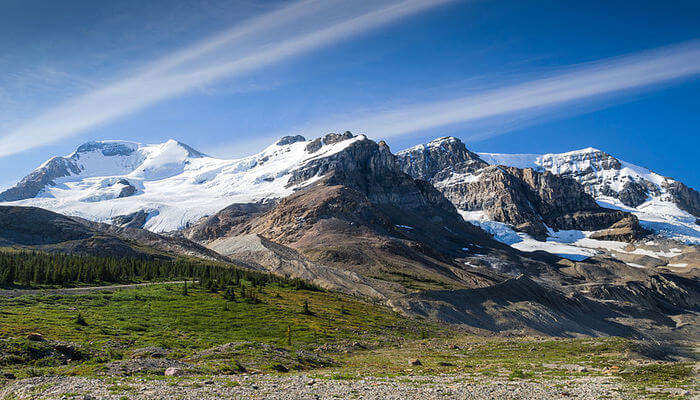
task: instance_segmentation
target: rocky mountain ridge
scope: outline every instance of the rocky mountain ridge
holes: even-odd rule
[[[383,193],[384,183],[399,178],[397,169],[431,184],[422,189],[427,193],[432,185],[460,210],[470,214],[467,219],[483,227],[479,219],[503,223],[540,241],[552,236],[550,230],[600,231],[598,237],[605,240],[602,231],[616,224],[615,234],[606,238],[626,241],[638,239],[644,233],[634,221],[637,216],[645,228],[663,236],[700,241],[700,232],[692,215],[676,207],[669,199],[678,197],[691,210],[696,206],[698,193],[682,184],[632,166],[594,149],[547,156],[472,153],[458,139],[447,137],[400,152],[395,157],[383,141],[377,144],[382,152],[348,176],[340,176],[337,171],[350,169],[372,141],[346,132],[308,140],[299,135],[284,137],[258,154],[236,160],[215,159],[173,140],[155,146],[116,141],[90,142],[82,145],[70,156],[52,158],[12,188],[0,193],[0,199],[24,198],[6,205],[36,206],[96,221],[162,232],[184,228],[233,204],[275,203],[335,170],[336,182],[359,188],[374,200],[401,201],[410,206],[419,198],[408,192]],[[634,209],[623,204],[637,204],[653,187],[660,195]],[[607,175],[610,170],[627,177],[624,184]],[[617,198],[603,195],[612,190]],[[366,180],[362,173],[375,180]],[[353,146],[360,141],[364,146]],[[500,162],[505,166],[491,165]]]
[[[539,240],[546,240],[548,229],[563,230],[574,229],[590,231],[606,229],[623,220],[629,222],[629,235],[621,239],[632,240],[643,236],[643,230],[637,226],[635,218],[623,211],[606,209],[599,206],[577,181],[566,177],[560,177],[546,171],[540,172],[530,168],[522,169],[515,167],[491,166],[474,153],[470,152],[462,142],[455,138],[447,137],[397,153],[403,170],[417,178],[429,181],[439,190],[461,211],[484,211],[490,219],[512,225],[515,230],[527,233]]]

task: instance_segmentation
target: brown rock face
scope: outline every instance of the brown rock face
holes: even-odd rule
[[[467,182],[438,185],[445,195],[459,208],[465,210],[483,210],[494,220],[510,224],[517,230],[525,232],[543,241],[547,234],[547,226],[557,230],[565,229],[597,230],[606,228],[626,217],[628,213],[615,210],[604,209],[598,206],[590,195],[586,193],[581,185],[571,179],[561,178],[547,172],[541,173],[533,170],[499,166],[485,168],[479,172],[479,179],[473,182]]]
[[[633,215],[629,215],[614,224],[607,229],[596,232],[591,235],[592,240],[593,239],[631,242],[645,236],[648,232],[639,226],[637,218]]]
[[[424,213],[431,213],[437,210],[450,214],[450,217],[459,217],[453,205],[438,191],[431,185],[413,178],[402,171],[396,157],[385,143],[378,144],[370,140],[362,140],[354,143],[344,150],[331,156],[314,160],[310,162],[303,167],[293,172],[288,185],[294,185],[308,180],[317,176],[326,175],[326,185],[340,185],[355,189],[364,194],[373,204],[390,205],[402,208],[415,210]],[[335,136],[328,138],[329,134],[322,140],[336,140]]]
[[[206,218],[193,226],[184,230],[183,235],[189,239],[198,242],[207,241],[228,235],[231,228],[267,211],[274,206],[274,203],[247,203],[243,204],[233,204],[220,211],[214,215]]]

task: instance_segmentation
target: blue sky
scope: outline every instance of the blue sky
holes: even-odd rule
[[[9,186],[49,157],[67,154],[86,140],[120,139],[151,143],[175,138],[212,155],[231,158],[256,152],[281,135],[300,133],[308,137],[348,129],[387,141],[394,151],[444,135],[460,136],[474,151],[535,153],[560,152],[592,146],[699,188],[700,130],[700,4],[696,1],[651,2],[601,1],[390,0],[318,1],[192,0],[147,2],[131,0],[89,1],[6,0],[0,3],[0,142],[0,187]]]

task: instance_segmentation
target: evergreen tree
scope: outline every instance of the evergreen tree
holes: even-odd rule
[[[306,300],[305,299],[303,306],[303,311],[302,309],[303,314],[309,315],[313,315],[309,307],[308,301]]]
[[[229,286],[226,290],[223,297],[228,301],[236,301],[236,297],[234,288],[231,286]]]

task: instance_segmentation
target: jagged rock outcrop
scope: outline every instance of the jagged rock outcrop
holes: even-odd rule
[[[0,193],[0,201],[9,202],[35,197],[48,185],[55,185],[55,180],[62,177],[68,176],[72,173],[79,173],[79,168],[75,163],[67,159],[55,157],[50,160],[43,166],[35,170],[24,178],[14,186]]]
[[[399,156],[403,171],[415,178],[427,181],[441,181],[449,177],[450,173],[472,173],[489,165],[480,159],[478,155],[469,151],[461,140],[451,137],[443,137],[435,140],[425,145],[420,145],[399,153]]]
[[[700,193],[678,181],[666,181],[664,187],[672,197],[675,204],[681,209],[696,217],[700,217]]]
[[[347,131],[342,134],[331,133],[319,138],[315,139],[306,146],[306,151],[309,153],[314,153],[319,150],[322,146],[337,143],[355,137],[351,132]]]
[[[108,157],[121,155],[122,156],[132,155],[136,148],[128,144],[119,142],[104,142],[92,141],[83,144],[78,147],[76,151],[77,158],[80,158],[80,154],[98,151],[103,155]]]
[[[111,219],[111,223],[117,226],[121,227],[142,229],[146,222],[148,217],[148,213],[144,210],[140,210],[133,213],[124,215],[117,216]]]
[[[421,145],[399,153],[399,161],[404,171],[418,178],[428,180],[450,200],[458,209],[466,211],[484,211],[490,219],[512,225],[516,230],[525,232],[540,240],[545,240],[549,227],[556,230],[565,229],[594,230],[604,229],[621,221],[629,225],[630,231],[639,232],[637,221],[626,212],[601,208],[577,181],[547,172],[539,172],[530,168],[522,169],[514,167],[490,166],[474,153],[468,151],[462,142],[455,138],[441,138],[426,145]],[[610,161],[600,160],[606,165],[611,165]]]
[[[293,136],[285,136],[276,142],[276,145],[281,146],[287,145],[298,142],[305,141],[306,141],[305,137],[300,135],[295,135]]]
[[[628,181],[623,184],[623,188],[617,194],[618,199],[624,204],[631,207],[637,207],[646,201],[649,196],[648,194],[650,190],[649,186],[635,181]],[[607,193],[614,195],[614,191],[610,190],[606,185]]]
[[[628,215],[613,224],[608,228],[592,233],[590,238],[594,239],[616,241],[631,242],[640,239],[649,233],[639,225],[637,218],[633,215]]]
[[[294,185],[317,176],[326,175],[326,184],[331,185],[341,185],[355,189],[363,193],[372,203],[390,205],[406,209],[419,210],[438,209],[453,216],[457,215],[453,205],[438,191],[433,187],[425,182],[413,178],[402,171],[396,157],[384,142],[379,143],[369,140],[359,140],[343,150],[330,156],[312,160],[293,172],[288,185]],[[322,139],[324,143],[332,143],[337,140],[346,140],[355,137],[347,131],[343,136],[333,134],[327,135]]]
[[[137,191],[136,187],[131,184],[128,180],[122,178],[117,181],[117,185],[118,184],[123,186],[120,190],[117,196],[117,198],[121,198],[128,197],[134,195]]]

